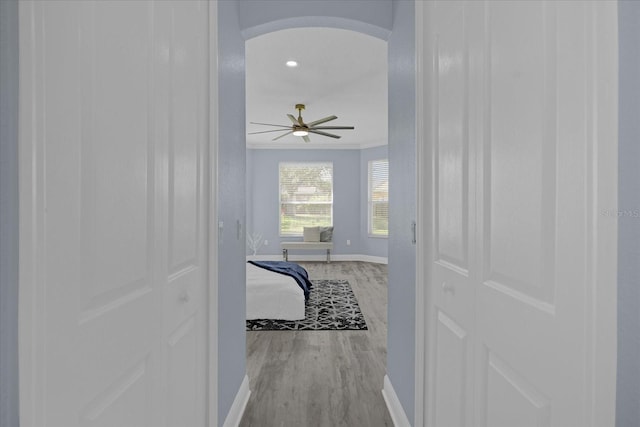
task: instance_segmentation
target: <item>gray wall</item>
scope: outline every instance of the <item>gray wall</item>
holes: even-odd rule
[[[245,130],[245,75],[244,52],[245,44],[238,25],[237,4],[231,1],[219,1],[218,6],[218,29],[219,105],[219,138],[217,174],[218,178],[218,221],[222,221],[224,226],[218,244],[219,251],[218,260],[218,314],[220,322],[218,328],[218,410],[219,424],[222,425],[245,375],[245,352],[246,348],[245,329],[245,239],[244,232],[238,239],[237,232],[237,221],[240,221],[244,231],[245,221],[245,158],[246,154],[244,134]]]
[[[619,219],[618,268],[618,366],[617,389],[617,427],[640,427],[640,263],[640,218],[623,214]],[[619,157],[619,212],[640,212],[640,78],[640,1],[619,1],[619,8]]]
[[[399,0],[394,2],[394,16],[393,31],[389,40],[388,52],[389,62],[389,116],[390,210],[388,287],[388,328],[387,373],[410,422],[414,420],[415,344],[415,273],[416,265],[415,246],[411,242],[412,236],[410,225],[415,220],[416,206],[416,159],[415,106],[415,77],[414,2]]]
[[[249,231],[260,232],[270,244],[261,248],[258,254],[277,255],[281,253],[280,241],[302,240],[302,238],[279,236],[279,163],[303,161],[314,162],[333,162],[334,183],[333,187],[334,193],[333,221],[334,229],[334,254],[360,253],[359,194],[360,185],[357,172],[359,168],[359,150],[305,150],[252,150],[253,163],[248,172],[253,190],[252,198],[253,211],[247,213],[248,217]],[[346,246],[346,239],[351,239],[351,246]],[[316,253],[322,255],[322,250]]]
[[[18,0],[0,0],[0,427],[15,427],[19,425],[18,385],[19,381],[18,358],[18,201],[18,13]]]
[[[368,161],[375,160],[388,159],[388,145],[361,150],[360,155],[360,226],[360,237],[361,235],[360,248],[361,254],[365,255],[388,258],[388,238],[370,237],[368,231]]]
[[[253,206],[247,212],[247,232],[261,232],[264,239],[269,240],[269,245],[260,248],[257,255],[280,255],[280,241],[302,240],[299,237],[279,237],[279,208],[278,191],[279,181],[278,166],[280,162],[333,162],[334,182],[333,180],[334,194],[333,220],[334,228],[334,254],[354,254],[387,257],[386,239],[373,239],[377,245],[363,245],[368,240],[366,223],[362,226],[362,218],[366,221],[367,199],[366,171],[367,163],[364,159],[364,177],[361,166],[364,153],[377,152],[382,154],[373,158],[386,158],[386,147],[364,150],[297,150],[249,149],[247,156],[247,188],[252,190],[247,192],[247,206]],[[346,240],[350,240],[352,245],[346,246]],[[321,250],[316,255],[324,255]],[[363,200],[362,195],[363,187],[365,193]]]

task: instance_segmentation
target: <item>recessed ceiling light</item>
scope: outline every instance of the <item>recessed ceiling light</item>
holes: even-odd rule
[[[286,65],[289,67],[297,67],[298,65],[298,63],[297,62],[293,60],[290,60],[286,62]]]

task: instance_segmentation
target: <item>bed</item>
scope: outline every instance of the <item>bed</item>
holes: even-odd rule
[[[251,262],[246,262],[246,320],[265,319],[294,320],[300,320],[305,318],[305,291],[294,278],[284,274],[268,270]],[[303,268],[292,263],[272,262],[267,264],[286,267],[288,263]]]

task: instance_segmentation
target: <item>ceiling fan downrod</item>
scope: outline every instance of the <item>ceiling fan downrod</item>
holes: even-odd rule
[[[302,127],[303,125],[304,127],[304,123],[301,115],[301,111],[306,109],[304,104],[296,104],[295,107],[299,112],[298,121]]]

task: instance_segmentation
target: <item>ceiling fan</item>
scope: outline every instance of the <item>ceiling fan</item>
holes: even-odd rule
[[[341,136],[326,132],[324,130],[353,130],[354,126],[317,126],[324,123],[337,119],[337,116],[333,115],[308,123],[305,123],[301,115],[301,111],[305,109],[305,104],[296,104],[295,107],[298,111],[298,116],[297,120],[293,115],[287,113],[287,117],[291,120],[292,125],[280,125],[264,123],[250,122],[252,124],[279,127],[283,129],[270,130],[255,132],[251,132],[248,134],[259,134],[271,132],[286,132],[272,139],[274,141],[291,134],[302,137],[305,142],[310,142],[309,134],[311,133],[328,137],[339,139]]]

